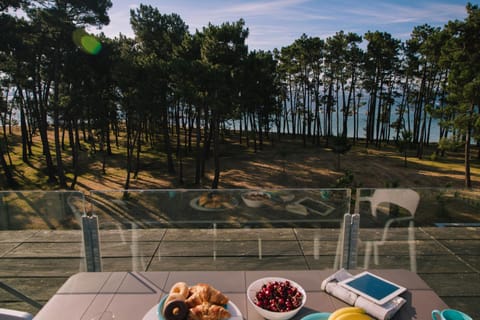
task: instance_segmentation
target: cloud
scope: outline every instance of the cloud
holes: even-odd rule
[[[295,6],[301,5],[309,1],[307,0],[281,0],[277,1],[257,2],[249,2],[231,6],[220,9],[219,12],[224,14],[247,15],[263,15],[267,14],[270,15],[273,13],[289,8],[295,8]]]
[[[461,5],[434,3],[428,3],[415,6],[383,3],[379,3],[378,6],[371,8],[359,8],[345,9],[348,14],[353,16],[352,20],[356,20],[359,23],[365,23],[373,21],[377,24],[419,23],[424,24],[427,20],[431,23],[446,23],[450,20],[452,16],[460,16],[465,15],[465,7]]]
[[[239,3],[228,5],[229,2],[225,2],[220,6],[215,8],[205,9],[204,15],[210,18],[211,22],[238,20],[240,18],[251,21],[275,21],[278,26],[284,23],[309,20],[313,21],[326,20],[330,20],[331,16],[318,13],[318,4],[309,0],[279,0],[263,2],[258,1]],[[202,15],[200,12],[196,15]]]

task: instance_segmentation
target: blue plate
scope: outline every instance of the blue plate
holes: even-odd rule
[[[332,313],[327,313],[321,312],[323,313],[316,313],[310,314],[302,318],[301,320],[328,320],[328,319],[331,314]]]
[[[157,308],[157,316],[159,320],[165,320],[165,318],[163,316],[163,308],[165,301],[168,296],[169,295],[165,295],[160,301]]]

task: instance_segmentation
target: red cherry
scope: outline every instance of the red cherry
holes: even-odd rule
[[[256,294],[256,305],[264,309],[276,312],[282,312],[294,310],[300,306],[303,296],[301,292],[296,288],[288,281],[278,282],[280,281],[273,281],[263,285],[260,290]]]

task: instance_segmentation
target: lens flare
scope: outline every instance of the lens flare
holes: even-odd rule
[[[88,34],[85,30],[81,29],[76,29],[73,33],[72,37],[75,44],[78,47],[83,51],[89,54],[95,55],[99,53],[101,51],[102,47],[101,43],[92,35]]]
[[[81,37],[81,44],[84,50],[91,54],[95,55],[99,53],[102,47],[100,42],[94,37],[89,35],[88,35]]]

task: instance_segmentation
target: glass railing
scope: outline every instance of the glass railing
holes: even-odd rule
[[[176,190],[92,191],[90,196],[91,212],[98,217],[102,270],[114,271],[125,270],[217,270],[284,269],[286,264],[292,269],[337,268],[341,262],[341,228],[344,215],[350,211],[350,189],[293,189],[271,190]]]
[[[388,268],[397,267],[409,269],[415,272],[427,272],[430,268],[429,264],[439,254],[443,254],[448,248],[438,246],[438,239],[458,238],[454,231],[460,229],[448,229],[448,227],[464,227],[467,231],[464,238],[469,238],[469,228],[474,228],[480,226],[476,221],[480,207],[480,194],[469,190],[430,188],[421,188],[417,189],[357,189],[355,197],[355,212],[360,214],[360,229],[357,256],[357,266],[365,268]]]
[[[0,305],[4,308],[9,308],[29,311],[33,313],[52,296],[68,277],[80,271],[86,271],[84,260],[81,218],[85,213],[85,201],[83,193],[71,191],[14,191],[10,192],[2,191],[0,196]]]
[[[85,193],[70,191],[24,191],[0,192],[0,304],[4,307],[29,311],[34,314],[56,291],[70,275],[83,271],[227,270],[334,269],[343,267],[361,269],[407,269],[416,272],[452,307],[469,312],[468,302],[479,297],[471,285],[472,279],[479,279],[479,226],[480,194],[472,190],[427,188],[419,189],[374,189],[362,188],[352,191],[348,189],[215,190],[93,190]]]
[[[419,274],[450,307],[459,309],[471,314],[478,312],[470,301],[478,301],[478,290],[473,289],[472,281],[478,281],[480,273],[480,231],[480,192],[470,190],[430,188],[421,188],[417,189],[356,189],[354,212],[360,213],[360,221],[356,251],[353,255],[357,269],[407,269]]]

